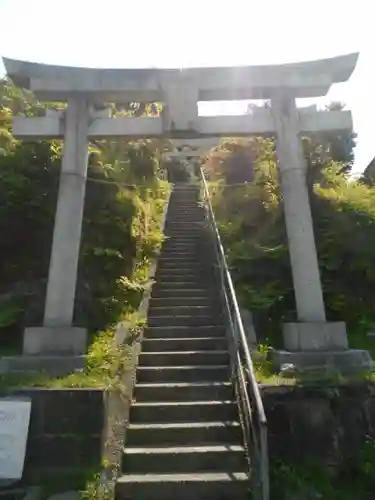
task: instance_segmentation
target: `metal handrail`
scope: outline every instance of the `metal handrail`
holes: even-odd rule
[[[203,171],[200,169],[203,188],[204,203],[210,228],[213,233],[218,267],[220,274],[221,287],[227,315],[232,375],[236,391],[245,443],[249,457],[249,465],[251,469],[252,485],[254,498],[261,500],[269,500],[269,474],[267,432],[267,421],[260,392],[255,374],[248,341],[243,325],[233,283],[227,263],[218,228],[213,211],[207,184]]]

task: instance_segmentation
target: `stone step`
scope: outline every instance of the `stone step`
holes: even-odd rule
[[[243,472],[226,472],[222,473],[199,473],[154,475],[156,474],[126,475],[120,476],[116,484],[115,493],[115,500],[127,500],[131,499],[148,500],[245,500],[249,497],[249,483],[248,474]]]
[[[200,251],[196,250],[189,252],[185,249],[183,250],[173,251],[165,249],[161,251],[159,260],[157,263],[157,269],[176,269],[181,268],[185,270],[190,268],[194,270],[201,270],[206,268],[207,266],[206,262],[202,261],[202,256],[199,256]]]
[[[132,406],[130,412],[130,421],[135,424],[146,423],[172,423],[183,422],[187,423],[196,422],[204,422],[217,420],[224,421],[230,421],[237,420],[238,416],[237,404],[232,400],[214,400],[210,401],[169,402],[135,402]]]
[[[178,298],[182,297],[199,298],[211,298],[213,295],[213,291],[208,287],[204,288],[190,287],[179,287],[177,283],[175,283],[169,287],[155,283],[152,288],[151,297],[156,299],[157,298]]]
[[[166,223],[165,228],[166,235],[168,231],[172,231],[185,232],[197,231],[201,232],[204,227],[202,223],[198,222],[186,221],[186,219],[181,219],[177,220],[173,220],[173,222]]]
[[[188,192],[188,193],[177,192],[179,193],[172,193],[170,199],[170,203],[169,207],[181,206],[185,206],[189,204],[193,204],[196,206],[201,207],[201,201],[199,195],[197,195],[197,193]]]
[[[173,217],[173,222],[166,223],[164,230],[166,235],[169,230],[175,231],[179,231],[187,233],[192,230],[193,231],[199,231],[201,234],[205,229],[205,225],[203,225],[202,221],[194,221],[190,218],[182,217],[183,216]]]
[[[180,204],[175,203],[170,206],[167,216],[167,220],[171,220],[176,214],[181,215],[186,215],[184,214],[193,215],[202,220],[204,216],[203,208],[194,200]]]
[[[190,230],[192,231],[185,230],[181,230],[165,231],[165,237],[166,237],[171,240],[195,240],[201,240],[202,238],[202,231],[200,230]]]
[[[187,241],[195,241],[202,238],[202,230],[187,231],[183,230],[175,230],[172,232],[167,232],[167,230],[164,234],[165,238],[169,240],[170,241],[177,238],[179,239],[183,239]]]
[[[191,240],[186,242],[180,243],[174,241],[170,238],[166,236],[163,242],[162,248],[165,250],[166,249],[173,250],[186,249],[190,251],[197,251],[198,246],[196,240]]]
[[[199,252],[195,249],[182,249],[176,248],[177,252],[176,256],[173,249],[167,249],[163,248],[160,253],[158,260],[158,265],[163,264],[181,264],[181,262],[185,262],[193,264],[200,264],[200,256]]]
[[[165,243],[172,242],[172,236],[167,234],[168,233],[164,233],[164,238],[163,243],[165,246]],[[196,241],[196,237],[195,240],[191,240],[190,243],[194,243]],[[190,236],[185,234],[186,235],[179,235],[182,236]]]
[[[176,212],[177,211],[193,211],[200,214],[202,216],[203,212],[203,208],[198,200],[194,199],[184,199],[179,202],[175,199],[173,200],[172,200],[168,208],[168,216]]]
[[[196,204],[192,204],[188,204],[171,206],[168,212],[166,222],[170,222],[175,220],[177,218],[187,218],[199,222],[205,221],[205,214],[201,207]]]
[[[186,204],[186,200],[191,200],[198,204],[201,203],[200,196],[198,192],[188,191],[189,192],[179,191],[173,191],[171,194],[170,199],[173,207],[173,204],[177,204],[180,202],[185,202]]]
[[[205,223],[205,219],[202,217],[201,213],[187,212],[175,212],[174,214],[170,214],[166,221],[166,227],[179,224],[184,225],[197,225],[201,226]]]
[[[195,192],[200,192],[200,185],[194,184],[187,182],[178,182],[173,185],[173,193],[183,191],[185,190],[190,192],[197,191]]]
[[[180,211],[180,212],[175,211],[168,214],[166,221],[166,227],[167,225],[171,226],[177,222],[183,221],[189,223],[193,226],[200,227],[207,222],[203,215],[201,211],[195,211],[184,212]]]
[[[167,216],[167,220],[174,220],[175,217],[188,217],[193,218],[198,221],[202,221],[205,220],[204,215],[203,209],[195,204],[192,205],[190,204],[188,205],[179,205],[171,206],[168,212]]]
[[[161,271],[157,271],[155,275],[155,280],[163,283],[168,282],[173,282],[192,283],[199,282],[204,280],[205,276],[199,275],[199,272],[194,273],[190,270],[188,270],[184,273],[180,271],[172,269],[173,270]]]
[[[212,315],[219,314],[217,307],[216,311],[212,306],[200,305],[181,305],[177,306],[173,305],[169,306],[158,306],[150,303],[149,310],[149,315],[153,317],[162,316],[173,316],[171,317],[180,316],[207,316]]]
[[[177,189],[175,187],[171,194],[171,198],[178,199],[176,200],[183,199],[183,197],[195,197],[198,201],[200,198],[200,194],[198,190],[188,189]]]
[[[169,278],[174,282],[189,282],[195,280],[199,282],[208,287],[209,287],[209,283],[213,280],[213,275],[210,269],[205,269],[195,270],[192,268],[188,269],[168,268],[163,268],[157,270],[154,277],[155,280],[164,281],[168,281]]]
[[[204,228],[200,225],[196,225],[188,227],[183,223],[178,223],[180,224],[171,225],[167,225],[165,229],[165,235],[168,236],[172,234],[180,235],[184,235],[188,236],[193,235],[201,235]]]
[[[213,325],[196,327],[192,326],[156,326],[152,327],[148,325],[144,332],[144,338],[149,339],[182,338],[197,338],[199,339],[207,337],[214,337],[225,338],[226,331],[224,326],[211,326]]]
[[[201,244],[204,237],[201,231],[175,231],[171,232],[166,232],[164,237],[168,238],[168,241],[177,242],[179,243],[192,241]]]
[[[166,235],[165,242],[162,251],[175,252],[180,249],[184,251],[188,251],[195,252],[195,255],[199,255],[201,253],[202,239],[202,235],[180,235],[176,236],[170,235]]]
[[[148,324],[150,327],[159,326],[193,326],[197,327],[202,326],[219,326],[223,324],[222,318],[211,315],[193,316],[189,315],[185,316],[171,316],[168,315],[164,316],[148,316]]]
[[[201,282],[197,284],[192,282],[188,283],[184,282],[175,282],[171,282],[165,283],[155,282],[152,288],[152,294],[154,297],[161,296],[165,296],[164,293],[170,293],[173,289],[173,295],[181,296],[184,290],[186,290],[188,296],[195,296],[194,290],[200,290],[205,293],[206,296],[212,296],[213,292],[212,288],[207,285],[203,285]]]
[[[133,473],[178,473],[201,472],[209,472],[246,471],[245,452],[243,446],[232,444],[225,445],[205,446],[190,447],[192,446],[158,447],[126,448],[123,453],[122,468],[122,472]]]
[[[205,221],[205,214],[199,206],[190,205],[188,206],[179,206],[171,207],[170,211],[168,212],[166,222],[173,222],[177,219],[190,220],[188,221],[196,222],[200,223]]]
[[[201,245],[202,238],[187,239],[180,241],[182,237],[178,239],[166,235],[163,243],[162,250],[175,251],[180,250],[192,252],[196,252],[197,257],[198,256]]]
[[[183,269],[187,269],[191,267],[195,270],[200,269],[205,269],[207,266],[207,262],[202,259],[202,250],[197,249],[193,251],[181,248],[176,250],[163,249],[160,254],[160,258],[158,262],[157,261],[158,268],[162,266],[169,268],[173,268],[180,267]]]
[[[190,249],[185,247],[179,246],[174,247],[176,248],[162,248],[159,255],[158,264],[168,262],[174,263],[185,262],[193,263],[197,264],[199,259],[201,258],[200,253],[197,248],[192,248]]]
[[[198,401],[219,400],[229,400],[233,399],[233,390],[231,382],[196,382],[194,383],[160,383],[136,384],[134,394],[134,398],[137,402],[146,401],[150,402],[155,401],[175,402],[182,401]]]
[[[205,221],[205,215],[201,207],[193,204],[184,205],[172,206],[168,212],[166,222],[170,222],[175,220],[177,218],[183,218],[199,222]]]
[[[181,266],[185,268],[192,266],[197,269],[201,269],[206,267],[206,262],[202,260],[202,251],[198,248],[193,250],[189,250],[185,248],[177,249],[170,249],[166,248],[161,250],[159,258],[157,264],[159,266],[165,265],[168,267],[172,267]]]
[[[214,307],[216,306],[215,302],[213,298],[203,297],[189,297],[183,296],[177,297],[173,297],[159,298],[151,298],[149,303],[149,307],[167,308],[182,306],[183,307],[190,307],[194,306],[207,307]]]
[[[204,226],[204,221],[199,218],[191,218],[187,219],[185,215],[180,217],[176,217],[170,218],[166,220],[165,228],[174,229],[202,229]]]
[[[216,421],[214,422],[200,422],[156,424],[131,424],[127,429],[127,446],[134,446],[138,447],[145,446],[184,446],[188,442],[190,446],[199,445],[203,445],[207,446],[215,444],[219,442],[223,443],[240,443],[242,439],[240,424],[237,422],[224,422]]]
[[[200,253],[198,246],[191,247],[182,245],[177,245],[173,246],[167,246],[162,248],[160,252],[160,259],[166,260],[175,259],[198,262],[197,261],[198,258],[201,258]]]
[[[143,367],[174,366],[201,365],[229,365],[229,354],[227,350],[221,351],[217,350],[215,351],[197,351],[153,352],[141,352],[139,359],[139,364]]]
[[[152,383],[175,382],[193,382],[216,381],[228,381],[229,377],[229,370],[228,365],[186,365],[182,366],[175,365],[173,366],[138,366],[136,378],[137,383]]]
[[[204,219],[204,213],[202,208],[197,203],[193,201],[193,202],[172,205],[169,210],[167,216],[167,220],[172,220],[176,215],[185,216],[187,215],[196,217],[199,221]]]
[[[197,255],[192,253],[190,257],[186,258],[187,257],[180,258],[177,260],[172,260],[173,258],[174,252],[164,252],[163,255],[163,260],[159,260],[157,263],[157,272],[166,272],[170,271],[175,272],[180,272],[181,274],[185,274],[189,272],[199,276],[206,267],[203,263],[197,260]]]
[[[186,247],[180,246],[181,247],[170,248],[166,247],[161,249],[159,256],[158,264],[167,262],[176,263],[183,262],[195,264],[198,264],[198,259],[201,259],[200,253],[198,248],[194,248],[190,249]],[[203,265],[203,263],[200,264]]]
[[[197,233],[198,234],[167,234],[165,235],[169,242],[181,245],[193,244],[197,245],[197,244],[201,243],[202,237],[202,235]]]
[[[169,205],[168,210],[173,210],[177,208],[193,207],[202,211],[203,207],[199,198],[192,196],[186,196],[188,197],[178,195],[178,197],[171,197],[171,201]]]
[[[156,273],[154,277],[156,287],[157,286],[162,286],[166,287],[170,285],[174,286],[175,283],[179,283],[182,287],[192,288],[196,287],[197,288],[205,287],[209,288],[209,285],[207,283],[207,277],[202,274],[201,276],[197,275],[187,274],[184,275],[173,271],[161,273]]]
[[[173,192],[172,190],[171,196],[183,196],[185,193],[190,195],[194,194],[198,197],[200,192],[199,187],[199,185],[197,185],[186,183],[176,183],[173,187]]]
[[[199,191],[196,186],[190,187],[184,187],[178,188],[175,186],[171,194],[171,197],[175,196],[177,199],[181,199],[181,197],[186,196],[195,196],[198,200],[199,198]]]
[[[194,229],[198,228],[202,229],[204,226],[204,220],[199,216],[191,214],[178,214],[171,217],[167,220],[165,225],[165,229],[170,228],[178,228],[182,229],[189,228],[194,228]]]
[[[176,193],[175,195],[171,194],[171,203],[170,203],[168,208],[182,207],[193,204],[195,206],[201,209],[202,211],[203,206],[200,197],[195,194],[191,193],[184,194]]]
[[[182,258],[177,260],[173,260],[170,258],[166,257],[158,261],[157,272],[166,272],[171,271],[175,273],[191,273],[199,276],[205,269],[205,267],[202,263],[198,262],[196,258],[192,257],[190,259]]]
[[[171,197],[175,197],[175,199],[181,199],[186,196],[188,196],[195,197],[198,201],[200,198],[200,192],[197,190],[194,191],[193,189],[177,189],[175,187],[171,194]]]
[[[188,190],[190,191],[178,190],[173,190],[170,196],[170,199],[175,203],[180,200],[189,199],[189,198],[193,199],[197,202],[200,202],[200,195],[198,191]]]
[[[192,337],[172,338],[158,338],[156,339],[144,338],[142,344],[142,352],[173,351],[207,350],[226,350],[228,346],[227,337],[221,336],[219,337],[200,337],[196,338]]]
[[[169,243],[167,246],[163,246],[160,253],[160,258],[163,259],[168,260],[173,258],[178,259],[194,260],[196,263],[198,258],[200,258],[200,252],[198,247],[195,243],[193,246],[189,246]]]
[[[185,275],[190,273],[192,276],[199,277],[209,268],[205,265],[197,262],[196,257],[192,255],[190,259],[182,258],[178,261],[170,261],[169,252],[166,252],[162,262],[158,262],[155,274],[164,274],[173,273],[173,275],[178,274]]]
[[[186,203],[180,205],[176,204],[170,207],[167,216],[167,221],[173,221],[177,216],[184,217],[188,217],[193,218],[198,221],[201,221],[205,220],[203,208],[198,205],[194,202],[191,203]]]
[[[179,182],[175,184],[174,183],[173,188],[172,195],[176,194],[178,196],[186,191],[188,193],[196,193],[198,197],[200,190],[200,185],[198,184],[194,184],[186,182]]]
[[[169,207],[174,208],[172,207],[179,206],[185,206],[189,205],[200,206],[201,202],[198,195],[195,193],[185,193],[179,192],[177,193],[172,193],[170,197],[170,203]]]
[[[192,203],[184,203],[183,205],[175,204],[170,206],[168,212],[167,218],[172,218],[176,215],[193,215],[198,218],[203,219],[204,217],[204,209],[196,203],[194,202]]]
[[[188,231],[191,229],[197,230],[198,229],[201,231],[206,227],[204,223],[201,218],[190,216],[185,216],[180,215],[173,217],[168,223],[168,220],[165,224],[165,229],[178,229]]]

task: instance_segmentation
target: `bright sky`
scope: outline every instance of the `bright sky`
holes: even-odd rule
[[[100,67],[155,67],[220,66],[280,63],[329,57],[360,50],[360,59],[350,82],[333,87],[326,100],[342,100],[352,110],[355,130],[358,134],[355,169],[360,172],[375,155],[375,143],[373,139],[375,72],[375,49],[372,4],[369,0],[313,0],[269,0],[265,1],[233,0],[229,2],[213,0],[190,0],[186,2],[169,0],[139,0],[132,2],[119,0],[0,0],[0,55],[27,60],[55,64]],[[206,104],[200,113],[238,113],[247,108],[244,103]],[[0,75],[5,72],[0,62]]]

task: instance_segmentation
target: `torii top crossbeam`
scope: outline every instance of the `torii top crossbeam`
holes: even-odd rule
[[[327,59],[283,65],[211,68],[161,69],[97,69],[54,66],[3,58],[8,75],[16,84],[32,90],[40,99],[67,101],[78,98],[85,99],[88,104],[102,103],[110,101],[125,102],[148,102],[157,101],[163,103],[163,112],[161,117],[119,117],[115,119],[91,112],[87,134],[89,138],[119,136],[136,138],[164,136],[182,138],[268,134],[274,132],[274,123],[270,109],[258,109],[256,113],[240,116],[199,116],[198,101],[270,98],[274,99],[280,93],[291,98],[319,96],[325,95],[333,83],[343,82],[349,78],[355,67],[358,57],[357,53]],[[19,138],[43,137],[58,138],[64,136],[64,126],[60,115],[53,113],[41,118],[15,117],[13,131]],[[319,112],[309,109],[298,111],[299,128],[301,132],[313,132],[324,129],[329,130],[350,129],[352,125],[351,114],[346,111]]]
[[[358,52],[346,55],[313,61],[278,65],[269,65],[238,67],[219,67],[172,69],[103,69],[68,67],[41,64],[3,58],[7,73],[14,83],[34,91],[41,99],[56,100],[64,100],[73,92],[85,92],[103,101],[130,100],[140,102],[148,102],[163,101],[164,89],[177,84],[185,86],[196,87],[198,100],[203,101],[219,100],[264,99],[270,98],[276,88],[289,89],[293,97],[314,97],[326,95],[332,84],[347,81],[355,68],[358,57]]]

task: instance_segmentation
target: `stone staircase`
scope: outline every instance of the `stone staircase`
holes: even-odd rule
[[[199,205],[198,186],[175,185],[171,198],[166,221],[166,240],[159,260],[148,313],[148,322],[137,371],[137,380],[123,457],[122,472],[116,484],[116,500],[239,500],[248,498],[248,470],[236,405],[229,377],[229,357],[216,286],[206,250],[208,242],[203,229],[203,210]]]

